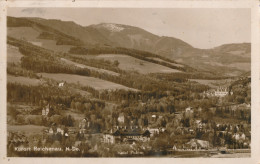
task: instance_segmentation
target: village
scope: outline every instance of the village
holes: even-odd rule
[[[251,145],[250,140],[251,136],[250,127],[248,123],[244,121],[237,123],[233,123],[227,122],[217,123],[206,119],[200,116],[206,111],[200,107],[188,107],[182,111],[177,111],[167,115],[154,112],[140,115],[138,120],[133,119],[123,112],[118,114],[111,127],[104,130],[100,127],[96,130],[93,122],[93,118],[89,117],[78,120],[69,115],[61,124],[53,122],[49,124],[49,128],[44,128],[41,135],[37,137],[28,138],[25,134],[19,134],[10,132],[8,135],[9,143],[9,148],[16,147],[40,146],[47,145],[53,147],[53,145],[64,147],[76,148],[83,153],[82,147],[90,147],[89,151],[93,154],[101,151],[104,156],[106,156],[102,149],[106,148],[107,152],[116,147],[123,147],[116,152],[113,156],[148,156],[160,152],[166,155],[184,152],[196,151],[201,152],[227,153],[232,149],[249,151]],[[219,115],[225,113],[233,117],[240,118],[243,110],[243,120],[248,120],[250,116],[248,112],[250,111],[250,104],[245,104],[212,107],[207,111],[207,115]],[[48,103],[41,111],[42,120],[49,121],[51,117],[55,112],[53,107]],[[215,97],[226,98],[222,93]],[[59,87],[63,87],[64,84],[59,83]],[[143,106],[147,103],[139,103]],[[110,114],[105,117],[112,117]]]

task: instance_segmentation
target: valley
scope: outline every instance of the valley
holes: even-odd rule
[[[8,141],[7,150],[8,156],[23,157],[43,156],[52,157],[153,157],[157,154],[174,157],[203,156],[222,157],[220,148],[228,152],[232,149],[239,151],[250,152],[251,144],[251,54],[250,43],[229,44],[206,50],[198,49],[179,39],[171,37],[158,36],[138,27],[126,25],[104,23],[87,26],[78,25],[74,22],[50,19],[24,17],[7,17],[7,123]],[[62,151],[53,153],[47,152],[15,152],[13,147],[31,147],[33,146],[56,148],[64,150],[68,147],[77,147],[80,152]]]

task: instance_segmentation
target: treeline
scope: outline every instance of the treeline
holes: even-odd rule
[[[210,74],[203,72],[199,72],[200,71],[196,72],[191,72],[193,73],[185,72],[167,73],[155,73],[149,74],[157,78],[169,81],[182,82],[186,82],[190,79],[198,79],[215,80],[228,79],[227,77],[219,76]]]
[[[74,96],[67,96],[73,94],[69,91],[61,90],[58,88],[54,86],[40,86],[42,85],[36,86],[29,86],[16,83],[8,83],[7,86],[7,101],[10,102],[22,102],[30,104],[38,105],[42,105],[42,101],[47,101],[51,103],[62,104],[66,105],[68,108],[73,97]]]
[[[229,97],[229,100],[235,102],[240,103],[244,103],[251,104],[251,79],[246,77],[239,80],[238,80],[231,84],[230,89],[233,91],[233,95]]]
[[[242,108],[237,107],[236,110],[232,110],[230,106],[228,107],[222,108],[218,107],[216,108],[215,115],[219,117],[226,118],[233,118],[243,120],[248,122],[248,124],[251,120],[251,111],[250,109]]]
[[[7,101],[10,102],[22,102],[27,104],[31,104],[39,106],[43,106],[47,102],[52,106],[56,106],[60,104],[64,105],[67,108],[73,107],[74,108],[82,111],[82,112],[86,109],[93,110],[98,109],[96,108],[102,109],[105,107],[105,103],[103,101],[99,100],[93,100],[87,99],[84,97],[69,90],[60,88],[55,85],[54,86],[48,85],[40,86],[42,85],[36,86],[30,86],[14,83],[8,83],[7,86]],[[84,105],[82,109],[80,108]]]
[[[8,63],[7,68],[7,74],[18,76],[30,77],[31,78],[37,78],[38,80],[39,76],[36,73],[30,70],[27,70],[22,68],[16,64],[12,63]]]
[[[67,58],[72,61],[77,63],[86,65],[98,68],[103,69],[109,70],[117,73],[124,74],[126,73],[126,71],[119,69],[117,64],[115,63],[117,62],[112,62],[108,60],[100,59],[85,59],[84,57],[70,56],[69,56],[66,54],[62,56],[65,58]]]
[[[72,67],[68,65],[61,64],[60,61],[54,60],[56,59],[50,60],[46,59],[37,57],[22,57],[21,62],[21,66],[26,69],[31,70],[35,72],[39,72],[56,73],[61,73],[76,74],[80,75],[89,76],[91,71],[85,68],[83,69],[75,67]]]

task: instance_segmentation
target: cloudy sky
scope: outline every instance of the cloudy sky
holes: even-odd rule
[[[251,23],[250,9],[179,9],[160,9],[152,8],[154,9],[122,8],[8,8],[8,16],[23,17],[38,17],[50,19],[59,19],[69,21],[73,21],[78,24],[85,26],[101,23],[112,23],[125,24],[139,27],[158,35],[163,36],[169,36],[178,38],[188,43],[197,48],[210,48],[218,46],[222,44],[231,43],[251,42],[251,37],[250,36],[251,30],[250,21]]]

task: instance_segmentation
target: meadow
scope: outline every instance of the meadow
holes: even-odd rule
[[[57,45],[55,40],[41,39],[38,38],[41,33],[41,31],[33,28],[31,27],[9,27],[7,31],[8,35],[9,36],[13,37],[13,38],[25,40],[37,46],[38,46],[51,50],[61,52],[68,52],[68,50],[73,46],[69,45]]]
[[[100,55],[86,55],[82,56],[81,54],[81,57],[87,59],[102,59],[107,60],[113,62],[118,61],[119,63],[118,67],[123,70],[128,71],[136,71],[142,74],[157,73],[172,73],[181,72],[180,70],[174,69],[158,64],[138,59],[127,55],[119,54],[102,54]],[[78,58],[80,55],[77,55]]]
[[[88,86],[93,88],[97,90],[111,90],[122,89],[126,90],[137,91],[136,89],[130,88],[122,85],[107,81],[92,77],[76,75],[69,74],[53,73],[38,73],[38,75],[43,77],[52,79],[60,82],[63,81],[70,83],[79,84],[83,86]]]
[[[8,46],[7,47],[7,55],[8,53],[7,57],[7,61],[8,63],[12,63],[17,64],[21,62],[21,58],[24,56],[19,52],[18,48],[10,45]]]

